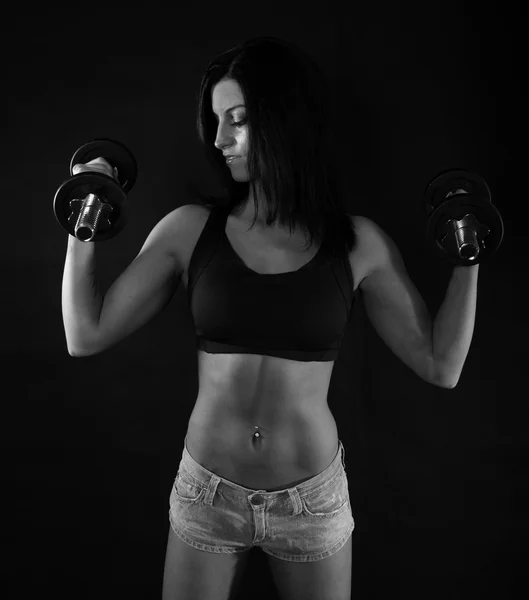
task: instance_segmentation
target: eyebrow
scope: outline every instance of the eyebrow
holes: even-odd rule
[[[241,107],[245,107],[245,105],[243,104],[239,104],[233,106],[228,109],[227,109],[223,112],[226,114],[230,113],[237,108]],[[217,117],[217,112],[216,114],[213,110],[213,114]]]

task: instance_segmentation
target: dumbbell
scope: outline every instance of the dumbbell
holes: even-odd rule
[[[127,220],[126,209],[127,193],[133,188],[137,175],[137,165],[133,155],[122,143],[108,139],[95,139],[77,149],[70,162],[70,178],[62,183],[56,192],[53,205],[56,219],[69,234],[84,242],[94,242],[107,240],[115,236],[125,225]],[[117,172],[118,182],[110,176],[97,172],[88,172],[73,174],[74,164],[84,164],[99,157],[106,159]]]
[[[503,240],[504,228],[501,215],[492,203],[490,190],[486,182],[479,174],[462,169],[451,169],[440,173],[427,185],[424,195],[424,209],[429,216],[426,229],[426,239],[436,253],[453,264],[461,266],[469,266],[477,264],[491,255],[498,249]]]

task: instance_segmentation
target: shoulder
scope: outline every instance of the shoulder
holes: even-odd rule
[[[357,236],[357,245],[351,254],[350,261],[355,253],[356,262],[360,261],[363,266],[363,273],[367,276],[374,270],[387,263],[401,260],[399,251],[395,243],[385,230],[373,220],[367,217],[359,215],[348,215],[353,223]]]
[[[377,236],[378,230],[382,231],[376,222],[369,218],[361,215],[354,215],[348,214],[348,218],[349,217],[355,229],[360,235],[364,236],[368,236],[370,239]]]
[[[189,219],[194,221],[206,218],[207,219],[211,213],[212,207],[199,204],[187,204],[180,207],[175,210],[179,210]]]
[[[186,225],[190,234],[193,235],[196,229],[202,230],[211,214],[214,207],[210,207],[199,204],[186,204],[177,209],[182,213],[182,219]]]
[[[170,212],[156,225],[155,230],[158,230],[160,235],[164,237],[169,246],[169,251],[174,255],[180,259],[186,256],[189,248],[198,238],[204,227],[211,212],[207,207],[196,204],[185,204],[174,209]]]
[[[174,209],[168,216],[176,228],[178,228],[178,232],[180,235],[191,232],[198,227],[202,229],[203,228],[211,213],[211,209],[205,206],[197,204],[186,204]]]
[[[175,208],[159,221],[156,227],[161,228],[171,237],[177,234],[180,236],[190,229],[200,225],[203,221],[204,225],[211,211],[207,208],[201,205],[191,204],[187,204]]]
[[[357,245],[353,252],[356,251],[361,254],[370,255],[379,250],[383,242],[383,231],[373,220],[367,217],[359,215],[352,215],[348,214],[357,236]]]
[[[396,244],[389,234],[379,225],[373,220],[365,216],[349,215],[357,232],[361,238],[362,243],[369,248],[370,251],[384,254],[393,252],[396,248]]]

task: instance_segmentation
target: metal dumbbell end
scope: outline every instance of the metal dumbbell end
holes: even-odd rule
[[[466,214],[462,219],[450,219],[445,223],[450,232],[441,237],[437,242],[443,249],[456,254],[464,261],[471,261],[475,263],[480,254],[480,239],[482,247],[486,248],[485,239],[490,234],[490,229],[486,226],[478,222],[476,218],[473,214]]]
[[[110,216],[114,209],[111,205],[103,202],[94,194],[88,194],[85,200],[75,199],[70,202],[72,210],[72,216],[78,214],[77,222],[74,227],[74,231],[75,237],[81,241],[86,242],[92,241],[96,234],[101,220],[104,219],[110,224]],[[80,203],[80,207],[75,204]]]
[[[439,174],[426,188],[424,199],[425,210],[429,216],[426,231],[427,242],[433,245],[434,250],[455,265],[470,266],[478,263],[496,251],[502,242],[504,229],[501,216],[492,203],[490,191],[485,181],[480,175],[460,169],[454,169]]]
[[[118,142],[106,139],[98,139],[83,145],[73,155],[70,164],[70,172],[72,176],[59,187],[54,197],[54,211],[58,221],[69,234],[84,242],[103,241],[114,237],[126,225],[126,194],[134,185],[137,175],[137,167],[135,159],[128,149]],[[74,165],[87,163],[101,156],[117,171],[118,181],[103,173],[91,171],[73,174]]]

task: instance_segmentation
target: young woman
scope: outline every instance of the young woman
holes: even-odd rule
[[[209,65],[200,85],[197,128],[206,152],[224,180],[225,196],[207,205],[186,204],[169,213],[152,231],[137,257],[103,296],[94,291],[94,246],[70,237],[63,282],[63,313],[69,352],[74,356],[86,356],[108,348],[142,326],[166,306],[183,280],[197,335],[199,389],[170,498],[170,522],[163,586],[163,600],[227,600],[236,588],[250,549],[258,545],[266,554],[280,596],[286,600],[348,600],[351,596],[353,518],[350,504],[343,446],[327,398],[331,374],[358,289],[376,330],[397,356],[423,379],[444,388],[455,385],[470,342],[474,313],[467,311],[467,327],[452,332],[460,347],[456,348],[439,335],[439,352],[434,353],[431,318],[423,301],[409,277],[394,242],[370,219],[345,213],[335,171],[325,81],[314,62],[299,49],[276,38],[254,38],[222,54]],[[113,173],[104,158],[85,165],[78,165],[75,172],[92,169]],[[443,349],[458,350],[457,361],[445,362]]]

